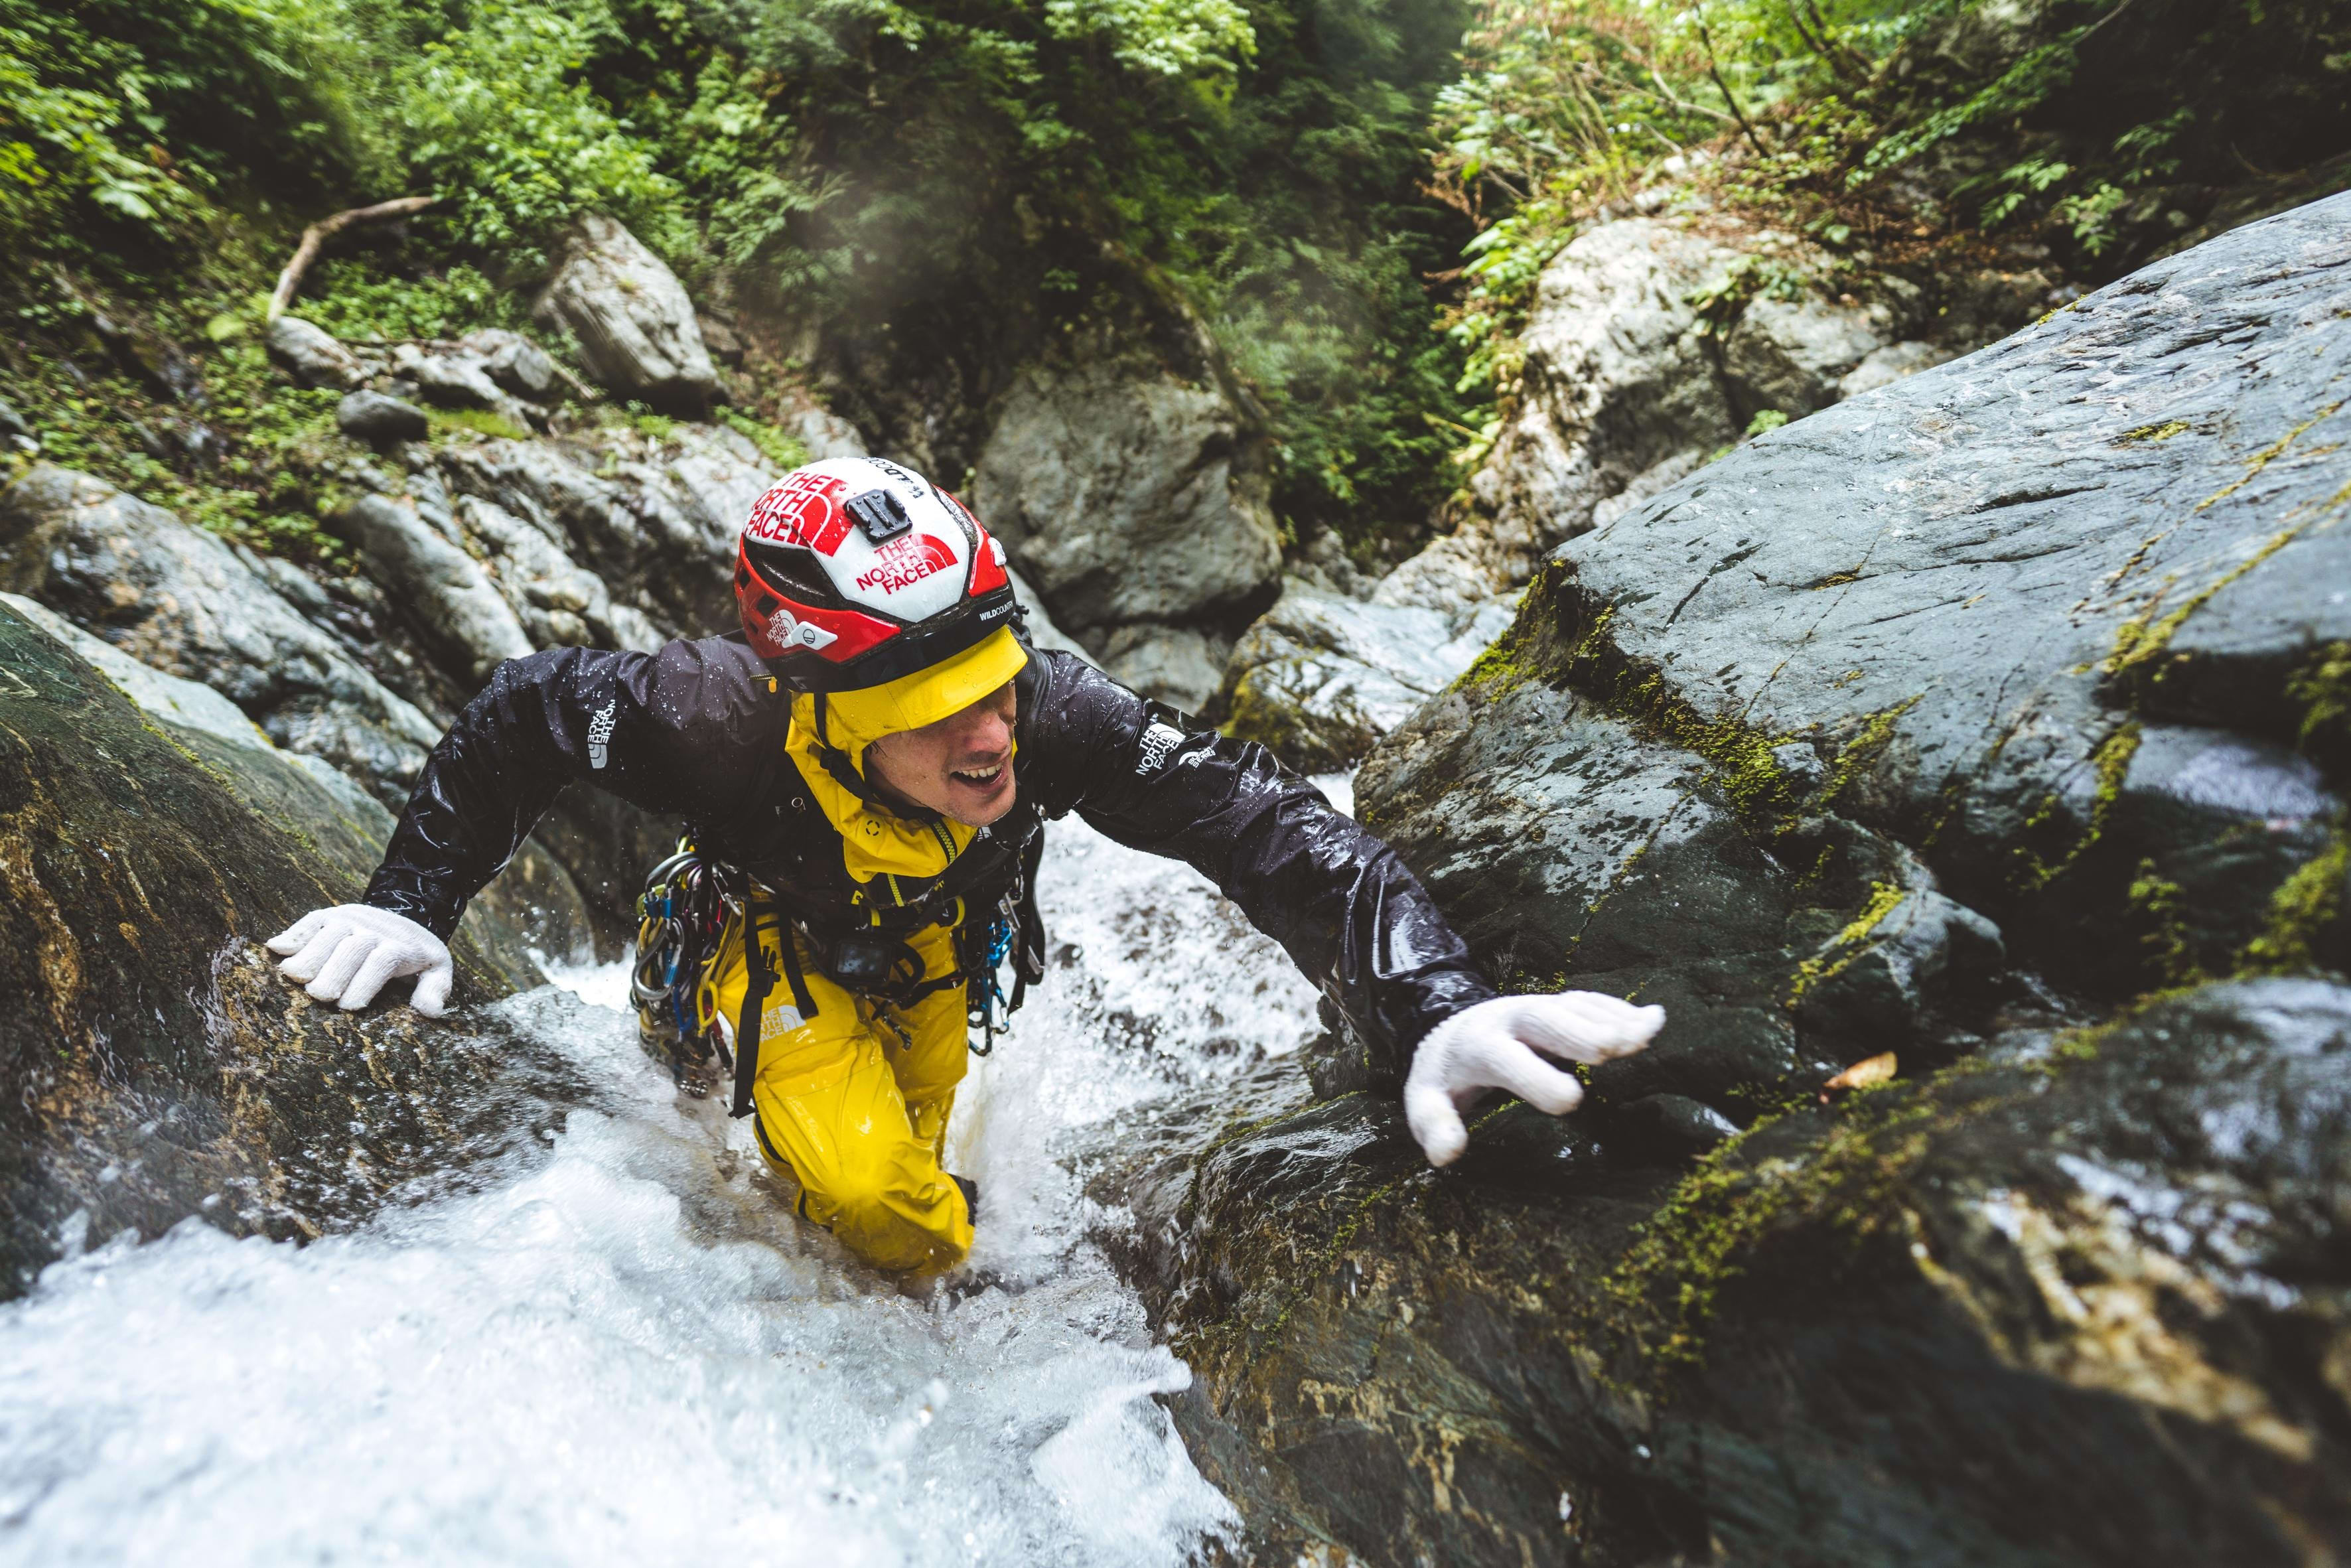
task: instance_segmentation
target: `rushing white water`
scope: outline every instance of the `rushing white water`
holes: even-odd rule
[[[141,1246],[122,1241],[49,1268],[30,1297],[0,1310],[0,1563],[369,1563],[618,1564],[740,1559],[838,1563],[1182,1563],[1234,1524],[1230,1506],[1195,1469],[1155,1396],[1187,1381],[1087,1236],[1119,1218],[1092,1209],[1067,1163],[1121,1136],[1152,1101],[1295,1048],[1312,1030],[1312,991],[1188,869],[1127,852],[1073,822],[1055,826],[1041,891],[1060,963],[993,1058],[977,1062],[960,1099],[948,1164],[980,1181],[984,1205],[972,1263],[950,1288],[918,1299],[857,1264],[777,1205],[742,1124],[679,1097],[637,1049],[617,964],[500,1005],[604,1085],[546,1146],[464,1191],[391,1210],[362,1229],[303,1247],[227,1237],[193,1219]]]

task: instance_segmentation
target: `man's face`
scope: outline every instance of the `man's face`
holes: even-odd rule
[[[988,825],[1004,816],[1015,803],[1016,787],[1011,762],[1016,699],[1013,685],[1008,683],[969,706],[921,728],[887,735],[869,745],[863,758],[868,777],[887,792],[974,828]]]

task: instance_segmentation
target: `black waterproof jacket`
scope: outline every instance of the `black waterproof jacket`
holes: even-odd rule
[[[505,662],[432,753],[364,900],[414,919],[446,938],[471,897],[502,868],[565,783],[581,779],[653,812],[683,816],[701,852],[745,869],[818,928],[849,918],[851,888],[837,832],[810,797],[784,747],[790,698],[738,634],[671,643],[653,654],[569,648]],[[1235,741],[1140,696],[1071,654],[1036,653],[1017,679],[1016,778],[1020,799],[1051,820],[1072,812],[1123,845],[1185,861],[1211,879],[1343,1012],[1377,1064],[1400,1074],[1421,1037],[1439,1019],[1494,994],[1415,877],[1391,851],[1256,743]]]

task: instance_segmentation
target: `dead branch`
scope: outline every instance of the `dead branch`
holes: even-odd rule
[[[1702,18],[1698,23],[1698,30],[1708,57],[1708,74],[1724,98],[1733,117],[1759,158],[1768,159],[1770,155],[1720,71],[1708,28]]]
[[[440,196],[409,196],[338,213],[306,227],[293,255],[280,275],[266,308],[266,320],[276,321],[291,302],[305,273],[315,260],[325,240],[350,226],[409,215],[438,203]]]

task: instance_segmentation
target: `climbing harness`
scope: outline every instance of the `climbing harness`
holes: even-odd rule
[[[815,1017],[819,1007],[807,985],[799,948],[804,939],[821,974],[843,989],[871,1001],[877,1019],[905,1040],[907,1031],[892,1014],[940,991],[965,985],[972,1052],[986,1057],[1043,973],[1044,929],[1034,896],[1044,834],[1032,821],[1024,836],[985,833],[940,876],[923,880],[884,876],[859,892],[854,905],[865,922],[827,940],[779,907],[773,894],[739,870],[702,855],[688,840],[650,873],[638,904],[640,929],[631,988],[643,1043],[689,1093],[700,1098],[716,1085],[716,1069],[733,1072],[732,1116],[749,1114],[765,1003],[779,979],[788,986],[803,1019]],[[738,923],[747,970],[744,1001],[733,1029],[733,1050],[718,1017],[705,1012],[705,977],[726,946],[729,922]],[[909,938],[933,924],[955,932],[956,967],[946,974],[929,977]],[[1001,889],[979,919],[977,906],[987,883]],[[778,974],[761,936],[778,934]],[[1008,959],[1013,987],[1007,996],[1001,973]]]

